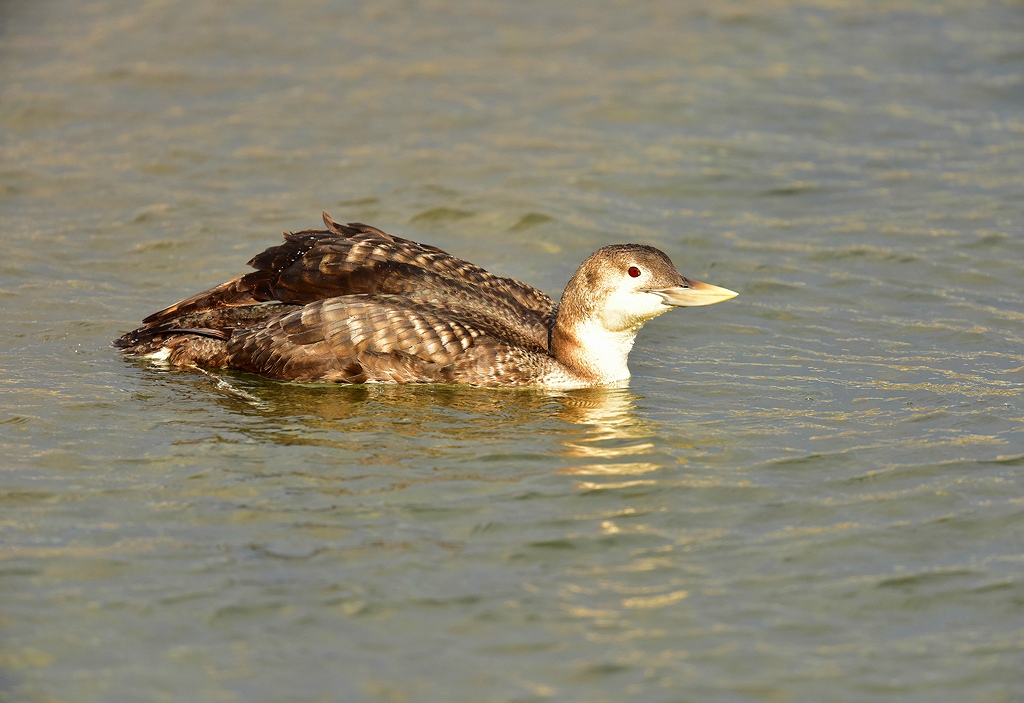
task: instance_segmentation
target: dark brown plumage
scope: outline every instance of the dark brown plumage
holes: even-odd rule
[[[675,306],[707,304],[736,295],[729,291],[685,280],[661,251],[639,245],[608,246],[588,258],[566,288],[561,311],[543,292],[513,279],[498,276],[436,248],[396,237],[364,224],[340,225],[324,213],[325,230],[285,233],[285,243],[268,249],[248,262],[256,270],[177,303],[144,319],[144,325],[113,342],[128,354],[161,358],[174,365],[237,369],[283,380],[346,382],[434,382],[500,386],[535,385],[570,387],[614,382],[628,377],[624,359],[642,322]],[[672,300],[685,289],[691,298]]]

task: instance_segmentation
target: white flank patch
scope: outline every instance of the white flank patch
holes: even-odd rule
[[[158,350],[141,356],[143,358],[158,362],[166,362],[171,354],[171,349],[167,347],[162,347]]]

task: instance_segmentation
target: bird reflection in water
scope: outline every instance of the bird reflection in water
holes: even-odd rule
[[[638,416],[635,402],[638,397],[625,388],[592,388],[565,395],[563,418],[571,417],[572,423],[587,427],[582,436],[562,440],[565,456],[578,457],[582,462],[561,469],[560,473],[583,478],[576,487],[586,490],[612,489],[655,484],[655,479],[641,478],[662,468],[664,464],[653,460],[656,454],[655,433],[650,421]]]
[[[565,391],[536,389],[482,389],[463,386],[370,384],[356,385],[280,383],[241,373],[193,370],[212,382],[216,404],[234,413],[265,418],[269,421],[264,427],[246,426],[247,431],[265,432],[259,439],[303,443],[298,436],[276,437],[275,432],[283,420],[315,430],[339,430],[352,433],[362,430],[387,431],[409,436],[440,432],[454,438],[485,437],[511,439],[524,432],[536,441],[537,434],[572,437],[560,442],[566,449],[561,455],[606,460],[652,449],[650,423],[637,416],[636,395],[626,387],[598,387]],[[563,471],[572,475],[627,473],[604,463],[583,466]],[[196,376],[161,374],[160,384],[189,385],[194,393]]]
[[[353,385],[280,383],[244,374],[200,372],[212,383],[217,404],[231,413],[202,442],[230,442],[237,433],[247,440],[282,445],[335,447],[364,466],[388,466],[415,469],[442,462],[447,465],[417,479],[403,471],[403,480],[448,480],[515,481],[537,473],[552,473],[551,463],[543,457],[556,457],[554,472],[579,478],[576,489],[597,490],[654,485],[654,472],[682,461],[675,450],[666,455],[654,422],[637,413],[637,396],[627,387],[605,387],[560,391],[533,389],[486,389],[437,385]],[[161,374],[162,383],[192,385],[189,395],[195,398],[195,375]],[[230,416],[264,420],[232,423]]]

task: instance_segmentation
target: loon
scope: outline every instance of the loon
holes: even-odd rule
[[[533,386],[565,389],[623,383],[630,376],[626,358],[643,323],[673,308],[709,305],[736,297],[737,292],[682,277],[666,254],[651,246],[631,244],[606,245],[585,260],[569,281],[558,304],[540,290],[511,278],[498,276],[432,246],[397,237],[362,223],[339,224],[324,212],[325,229],[284,233],[284,243],[267,249],[249,262],[254,271],[185,299],[145,318],[142,326],[112,342],[127,355],[160,359],[174,366],[238,370],[284,381],[356,383],[436,383],[502,387]]]

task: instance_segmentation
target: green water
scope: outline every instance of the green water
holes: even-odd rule
[[[44,0],[0,4],[0,592],[0,702],[315,701],[905,702],[1010,703],[1024,699],[1024,23],[1021,3],[996,0],[691,2],[153,2]],[[107,344],[156,309],[244,271],[244,262],[288,231],[315,227],[324,208],[340,221],[365,221],[558,293],[582,258],[607,242],[638,241],[664,248],[686,275],[741,292],[733,302],[659,316],[637,338],[629,387],[560,393],[455,388],[290,386],[245,376],[174,371],[119,357]]]

